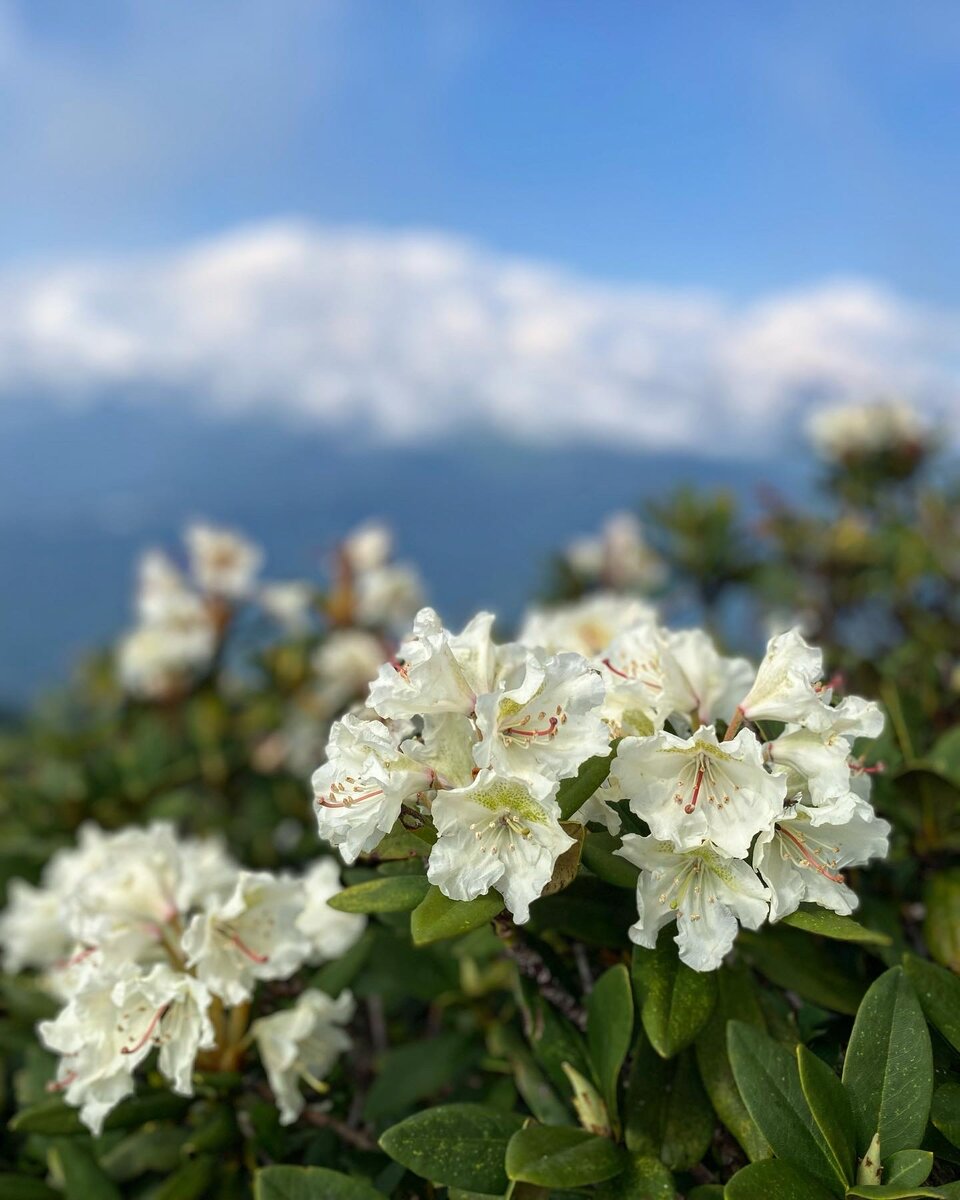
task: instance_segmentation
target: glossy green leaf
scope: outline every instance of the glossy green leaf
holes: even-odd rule
[[[960,1053],[960,978],[944,967],[909,954],[904,957],[904,970],[914,987],[926,1018],[955,1049]]]
[[[615,755],[616,742],[614,742],[610,754],[591,758],[582,763],[576,776],[562,781],[559,786],[557,796],[561,819],[566,820],[572,817],[606,780],[609,774]]]
[[[797,1061],[801,1086],[812,1116],[828,1148],[838,1176],[849,1183],[855,1179],[856,1157],[856,1126],[850,1101],[839,1078],[828,1065],[802,1045],[797,1047]]]
[[[879,1131],[881,1155],[886,1158],[900,1150],[917,1147],[922,1141],[928,1117],[933,1086],[933,1065],[930,1038],[919,1001],[908,978],[899,966],[886,972],[870,987],[858,1012],[844,1061],[843,1083],[850,1096],[857,1127],[858,1149],[862,1154],[875,1133]]]
[[[762,1032],[741,1022],[731,1021],[728,1027],[728,1049],[736,1082],[748,1111],[777,1156],[794,1164],[802,1164],[804,1169],[834,1190],[846,1182],[834,1165],[834,1160],[811,1114],[803,1093],[795,1058],[787,1049]]]
[[[716,1002],[716,978],[714,973],[697,973],[679,961],[676,945],[669,938],[661,937],[655,950],[648,950],[635,947],[632,962],[632,976],[644,1029],[652,1045],[661,1056],[670,1058],[692,1042],[708,1020]]]
[[[106,1131],[133,1128],[152,1120],[179,1117],[190,1104],[190,1100],[167,1091],[158,1091],[128,1098],[122,1102],[107,1115],[104,1125]],[[11,1120],[9,1126],[14,1132],[60,1136],[74,1134],[85,1134],[89,1132],[79,1119],[78,1110],[66,1104],[62,1097],[55,1096],[20,1111]]]
[[[588,1049],[602,1096],[612,1120],[616,1121],[618,1110],[618,1084],[620,1072],[631,1045],[634,1019],[633,1008],[633,996],[629,972],[622,963],[607,970],[596,982],[587,1002],[587,1037]]]
[[[922,1200],[927,1197],[933,1200],[942,1200],[943,1193],[938,1189],[919,1187],[903,1187],[897,1184],[876,1184],[872,1185],[855,1185],[847,1190],[846,1197],[862,1200]]]
[[[597,1200],[675,1200],[676,1186],[670,1171],[657,1158],[641,1156],[631,1156],[622,1172],[611,1179],[596,1186],[589,1194]]]
[[[903,1187],[918,1186],[923,1184],[929,1176],[933,1166],[934,1156],[931,1151],[916,1149],[901,1150],[883,1161],[882,1178],[887,1185],[895,1184]]]
[[[325,1168],[279,1165],[262,1168],[254,1174],[254,1200],[383,1200],[382,1194],[369,1183]]]
[[[757,931],[741,930],[738,936],[738,947],[742,957],[762,975],[781,988],[794,991],[805,999],[824,1008],[849,1015],[855,1015],[865,989],[847,964],[843,954],[847,947],[821,942],[799,930],[787,927],[781,922]]]
[[[48,1153],[52,1173],[63,1181],[63,1190],[67,1200],[90,1200],[95,1197],[99,1200],[121,1200],[121,1193],[96,1160],[89,1143],[76,1139],[70,1139],[57,1143]]]
[[[587,832],[582,851],[582,862],[599,878],[614,886],[635,891],[640,868],[614,852],[621,843],[621,839],[606,832]]]
[[[380,1139],[381,1148],[392,1158],[415,1173],[437,1184],[494,1194],[505,1192],[508,1181],[504,1168],[504,1156],[511,1137],[523,1123],[523,1118],[516,1114],[474,1104],[452,1104],[435,1107],[415,1114],[387,1130]]]
[[[55,1191],[38,1178],[30,1176],[0,1172],[0,1195],[6,1200],[62,1200],[62,1193]]]
[[[431,886],[411,915],[411,934],[414,944],[420,946],[443,940],[457,937],[489,923],[503,910],[503,900],[499,893],[493,890],[470,901],[454,901],[444,896],[437,886]]]
[[[960,1147],[960,1084],[953,1082],[947,1082],[938,1087],[933,1097],[930,1114],[930,1118],[934,1126],[955,1146]]]
[[[101,1157],[101,1166],[115,1182],[128,1182],[147,1172],[169,1173],[179,1165],[184,1144],[191,1132],[188,1128],[158,1124],[151,1124],[128,1135]]]
[[[327,902],[330,907],[342,912],[371,914],[413,911],[420,903],[431,888],[425,876],[417,874],[389,876],[370,880],[344,889],[330,898]]]
[[[955,972],[960,973],[960,867],[938,870],[928,878],[924,892],[924,903],[926,914],[924,924],[924,939],[931,955],[937,962]]]
[[[732,1019],[742,1020],[760,1030],[765,1031],[765,1021],[751,972],[743,965],[722,967],[717,974],[718,994],[716,1008],[694,1044],[701,1078],[716,1112],[751,1160],[757,1161],[769,1157],[771,1153],[769,1145],[748,1112],[735,1081],[727,1049],[727,1024]]]
[[[624,1104],[625,1139],[628,1147],[633,1153],[658,1157],[664,1164],[674,1170],[688,1169],[700,1160],[709,1146],[715,1126],[715,1115],[700,1078],[693,1051],[689,1049],[670,1060],[661,1059],[641,1033],[633,1058]]]
[[[215,1180],[222,1178],[222,1164],[213,1155],[203,1155],[185,1163],[177,1170],[167,1176],[159,1187],[151,1195],[151,1200],[204,1200],[209,1194]]]
[[[891,944],[891,938],[886,934],[868,929],[849,917],[837,914],[818,906],[805,906],[782,918],[780,923],[831,939],[868,945],[886,946]]]
[[[464,1073],[471,1061],[469,1036],[454,1032],[444,1032],[426,1041],[412,1041],[389,1051],[379,1060],[373,1082],[367,1095],[363,1113],[368,1121],[377,1121],[385,1117],[398,1116],[409,1110],[416,1101],[429,1097]]]
[[[812,1178],[801,1169],[780,1160],[768,1160],[751,1164],[737,1172],[727,1183],[724,1190],[724,1200],[833,1200],[833,1193],[825,1188],[823,1184]]]
[[[624,1151],[608,1139],[571,1127],[532,1125],[515,1133],[510,1140],[506,1154],[506,1171],[510,1179],[550,1188],[566,1189],[582,1187],[609,1179],[623,1171],[627,1161]]]

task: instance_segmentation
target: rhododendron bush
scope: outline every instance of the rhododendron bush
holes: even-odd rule
[[[203,523],[186,529],[183,552],[150,550],[140,562],[132,626],[61,692],[3,729],[0,858],[7,894],[0,922],[0,1100],[5,1110],[0,1197],[164,1198],[591,1197],[628,1200],[960,1196],[960,647],[960,530],[948,471],[927,482],[936,434],[900,405],[821,414],[811,431],[823,459],[822,496],[806,511],[769,492],[746,518],[730,495],[682,491],[649,504],[645,520],[621,513],[556,556],[544,592],[513,625],[485,611],[452,628],[429,604],[416,569],[395,559],[388,529],[372,522],[343,538],[320,581],[272,580],[264,551],[238,532]]]

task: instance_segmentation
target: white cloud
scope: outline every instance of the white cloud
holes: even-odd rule
[[[545,266],[492,254],[463,241],[434,234],[330,230],[303,223],[282,222],[253,228],[152,258],[90,263],[0,275],[0,402],[17,403],[37,394],[71,403],[94,403],[106,394],[198,406],[219,414],[261,411],[404,442],[478,427],[541,443],[582,439],[652,448],[680,447],[704,454],[757,453],[791,435],[802,412],[813,405],[897,392],[956,428],[960,416],[959,313],[924,309],[865,281],[836,281],[739,305],[716,295],[597,283]]]

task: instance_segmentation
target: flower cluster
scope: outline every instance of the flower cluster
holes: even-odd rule
[[[117,669],[124,688],[132,695],[151,700],[175,698],[211,668],[236,605],[255,599],[266,613],[290,630],[305,622],[311,601],[310,588],[298,583],[259,584],[258,579],[263,560],[261,548],[238,533],[203,523],[194,523],[184,533],[190,571],[186,574],[163,552],[151,549],[140,560],[136,601],[137,625],[121,639],[117,652]]]
[[[303,1105],[298,1080],[318,1083],[350,1042],[344,1027],[353,1013],[348,993],[335,1000],[318,991],[303,991],[293,1007],[248,1021],[259,982],[287,979],[304,965],[339,957],[362,933],[365,918],[333,911],[326,901],[340,889],[339,874],[331,859],[321,860],[302,877],[242,870],[215,840],[178,839],[172,825],[159,823],[108,834],[92,824],[82,827],[76,847],[58,852],[48,862],[39,888],[17,879],[10,884],[8,906],[0,919],[0,938],[6,971],[32,968],[63,1006],[56,1017],[39,1025],[41,1042],[61,1057],[53,1089],[62,1093],[93,1132],[100,1132],[107,1113],[134,1089],[135,1069],[157,1049],[156,1067],[177,1093],[192,1095],[194,1066],[226,1070],[236,1066],[247,1044],[255,1042],[285,1123],[295,1120]]]
[[[841,872],[886,852],[888,827],[869,807],[870,773],[851,755],[854,738],[878,736],[884,720],[877,706],[852,696],[834,705],[832,689],[821,684],[821,655],[793,631],[772,638],[758,670],[744,659],[724,657],[701,630],[669,631],[658,623],[652,610],[638,601],[601,593],[575,605],[530,614],[515,642],[495,644],[490,614],[478,614],[459,635],[446,631],[433,609],[422,609],[395,659],[382,666],[368,693],[368,715],[347,715],[333,726],[325,762],[312,777],[319,830],[349,862],[374,849],[399,818],[432,821],[436,836],[427,865],[428,878],[453,900],[469,900],[495,887],[518,923],[551,880],[558,857],[576,843],[562,823],[557,790],[590,758],[614,756],[609,778],[572,818],[581,823],[599,822],[619,834],[628,808],[635,831],[624,832],[617,852],[640,868],[633,941],[652,947],[663,924],[676,919],[681,957],[697,970],[714,970],[731,947],[739,922],[750,928],[786,915],[807,900],[847,914],[857,903]]]
[[[854,464],[884,457],[920,458],[928,450],[931,440],[931,431],[916,410],[902,402],[888,401],[884,402],[843,405],[823,410],[814,414],[809,423],[809,434],[817,451],[826,462],[837,464]]]
[[[569,568],[580,581],[591,586],[598,585],[609,589],[649,591],[665,583],[666,569],[664,562],[647,541],[641,522],[630,512],[617,512],[608,517],[598,535],[575,538],[566,549],[564,557]]]

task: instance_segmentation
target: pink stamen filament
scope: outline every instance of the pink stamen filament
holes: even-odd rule
[[[834,882],[842,884],[846,881],[841,873],[836,874],[832,873],[812,855],[800,839],[787,829],[780,827],[780,832],[796,845],[801,854],[810,866],[826,878]]]
[[[329,796],[316,798],[317,806],[334,809],[349,808],[366,800],[383,794],[383,789],[375,789],[356,797],[349,797],[341,801],[334,800]]]
[[[91,955],[95,953],[96,947],[86,947],[78,952],[70,958],[65,960],[61,960],[56,964],[59,969],[67,969],[84,961]]]
[[[704,768],[702,764],[698,769],[690,802],[683,807],[686,814],[692,814],[696,807],[704,775]]]
[[[45,1086],[45,1090],[49,1093],[58,1093],[67,1089],[77,1078],[79,1074],[75,1071],[71,1071],[61,1080],[57,1081],[53,1080],[48,1082]]]
[[[507,728],[503,731],[504,735],[516,736],[532,738],[543,737],[549,737],[554,733],[559,723],[558,718],[553,716],[549,718],[548,728],[539,730],[528,730],[515,726]]]
[[[256,952],[242,941],[238,934],[234,932],[229,935],[230,942],[255,964],[262,965],[269,961],[269,956],[260,954]]]
[[[158,1009],[151,1019],[144,1033],[138,1041],[133,1046],[126,1046],[121,1049],[121,1054],[128,1054],[137,1052],[151,1039],[159,1023],[168,1010],[169,1005],[165,1005]]]
[[[602,660],[603,665],[607,667],[611,672],[625,679],[631,678],[628,674],[613,666],[612,662],[608,657]]]
[[[858,774],[862,774],[875,775],[883,773],[886,769],[886,763],[880,762],[872,766],[867,766],[859,762],[851,762],[851,770]]]

